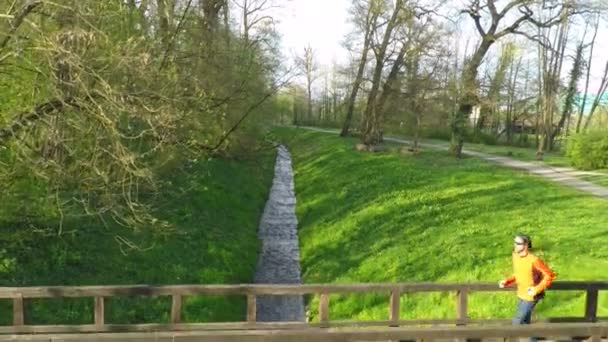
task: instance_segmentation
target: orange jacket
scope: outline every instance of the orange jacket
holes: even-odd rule
[[[533,254],[529,253],[523,257],[516,253],[513,253],[513,275],[506,279],[505,286],[507,286],[513,283],[517,283],[517,296],[523,300],[532,301],[548,287],[556,276],[554,272],[539,258]],[[534,287],[534,295],[528,294],[528,288]]]

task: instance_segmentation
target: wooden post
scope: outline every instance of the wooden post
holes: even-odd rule
[[[13,325],[16,326],[20,326],[24,325],[24,302],[22,294],[18,294],[18,296],[14,298],[13,299]]]
[[[252,294],[248,294],[247,297],[247,322],[250,323],[256,323],[257,319],[256,315],[257,305],[256,295]]]
[[[463,289],[462,289],[458,291],[457,290],[456,303],[456,312],[457,318],[460,322],[456,325],[466,325],[467,316],[467,290]]]
[[[597,320],[598,293],[598,288],[591,287],[587,289],[586,295],[585,318],[586,321],[591,322],[596,322]]]
[[[96,296],[95,299],[94,315],[95,325],[98,327],[103,326],[105,323],[105,314],[104,301],[104,297],[100,297]]]
[[[171,323],[173,324],[177,324],[181,323],[182,298],[182,296],[180,295],[172,295],[171,317]]]
[[[320,295],[319,308],[319,320],[321,324],[322,327],[327,325],[326,324],[328,323],[329,319],[329,314],[328,310],[329,306],[329,297],[327,293],[323,293]]]
[[[389,319],[391,322],[390,327],[399,327],[398,322],[400,318],[400,291],[397,289],[393,289],[391,292],[390,296],[389,313]]]
[[[601,342],[604,335],[604,333],[608,333],[608,331],[602,331],[602,328],[600,327],[596,327],[592,329],[592,335],[590,339],[590,342]]]

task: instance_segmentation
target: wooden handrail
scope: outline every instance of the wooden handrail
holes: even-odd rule
[[[221,329],[254,329],[266,326],[256,323],[257,295],[298,295],[313,294],[319,296],[319,320],[318,327],[329,328],[341,322],[330,322],[330,295],[350,293],[385,293],[389,302],[387,321],[380,325],[395,327],[421,321],[400,321],[400,296],[407,293],[424,292],[450,292],[455,294],[456,306],[456,320],[444,320],[459,325],[465,325],[474,322],[468,318],[468,295],[473,292],[496,292],[513,291],[513,288],[501,289],[495,283],[373,283],[369,284],[350,284],[252,285],[243,284],[237,285],[170,285],[162,286],[140,285],[114,286],[65,286],[43,287],[0,287],[0,298],[9,298],[13,300],[13,326],[0,327],[0,333],[35,333],[58,332],[148,331],[158,329],[162,330],[197,329],[204,330],[205,324],[181,324],[182,301],[184,296],[195,295],[238,295],[247,297],[247,307],[245,322],[220,324]],[[34,298],[62,298],[64,297],[92,297],[94,301],[94,322],[88,325],[56,326],[36,326],[28,325],[24,318],[24,300]],[[117,296],[172,296],[171,314],[171,324],[166,325],[160,324],[106,325],[105,321],[104,298]],[[577,322],[597,322],[598,291],[608,290],[608,281],[582,282],[556,282],[551,285],[551,291],[586,291],[586,303],[584,317],[561,318],[560,321]],[[378,325],[377,322],[352,322],[351,326]],[[285,328],[299,327],[298,323],[281,325]],[[308,328],[314,326],[307,323]],[[206,326],[213,327],[213,323]]]
[[[272,330],[261,330],[245,331],[241,330],[223,331],[192,331],[141,333],[111,333],[82,335],[76,334],[25,336],[0,336],[0,342],[9,341],[59,341],[65,342],[72,341],[97,341],[101,340],[109,342],[149,341],[197,341],[202,342],[211,341],[218,342],[241,341],[245,342],[272,341],[320,341],[329,342],[351,340],[355,341],[418,340],[449,339],[475,339],[498,338],[510,339],[533,336],[540,337],[591,337],[591,341],[598,342],[608,334],[608,324],[590,323],[575,324],[567,323],[565,324],[548,324],[509,326],[413,328],[387,328],[365,329],[358,328],[340,329],[316,329]]]
[[[359,284],[303,284],[299,285],[291,284],[260,284],[250,285],[246,284],[230,285],[123,285],[101,286],[60,286],[38,287],[0,287],[0,300],[21,297],[26,298],[93,297],[131,296],[210,295],[298,295],[326,293],[331,294],[383,292],[390,292],[395,289],[402,293],[413,292],[454,292],[458,291],[477,292],[490,292],[513,291],[513,288],[499,289],[496,283],[363,283]],[[608,290],[608,281],[595,281],[591,282],[575,281],[562,281],[551,284],[551,290]]]

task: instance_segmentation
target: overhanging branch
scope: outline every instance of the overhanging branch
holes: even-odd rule
[[[74,101],[71,97],[70,99],[55,99],[39,105],[30,112],[26,112],[19,115],[8,127],[0,129],[0,145],[4,145],[11,138],[17,135],[22,130],[38,121],[44,117],[53,114],[53,113],[62,111],[68,106],[72,106]]]
[[[18,13],[14,15],[14,19],[11,22],[10,28],[6,35],[0,43],[0,50],[5,48],[8,43],[13,35],[17,30],[23,22],[27,16],[37,7],[42,3],[42,0],[31,0],[27,3],[26,3]]]

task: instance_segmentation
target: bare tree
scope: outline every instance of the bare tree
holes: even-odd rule
[[[274,20],[269,11],[280,7],[276,1],[277,0],[239,0],[234,3],[241,11],[241,21],[242,19],[241,33],[245,44],[249,45],[252,41],[251,39],[252,31],[255,31],[258,27],[274,23]]]
[[[318,71],[318,64],[316,60],[315,53],[312,47],[309,45],[305,47],[302,55],[296,58],[296,64],[297,66],[304,76],[306,80],[307,92],[307,120],[312,120],[312,86],[315,81],[319,76]]]
[[[481,40],[475,51],[465,65],[462,76],[462,93],[457,110],[453,117],[451,149],[452,154],[459,157],[462,151],[466,121],[472,109],[478,102],[478,87],[477,80],[478,70],[490,48],[496,41],[510,34],[519,34],[539,43],[543,43],[543,38],[525,31],[525,26],[534,26],[540,28],[551,27],[560,23],[566,18],[579,12],[578,3],[571,1],[545,0],[512,0],[504,4],[502,9],[497,9],[497,0],[471,0],[468,7],[461,12],[468,14],[473,21]],[[484,28],[484,22],[489,23]],[[549,12],[548,16],[542,14]]]
[[[383,70],[386,62],[387,50],[393,38],[393,32],[398,25],[403,16],[405,0],[396,0],[391,14],[386,25],[381,42],[373,47],[375,58],[375,65],[373,71],[371,87],[369,93],[366,107],[363,115],[362,126],[363,133],[362,138],[363,145],[371,146],[380,143],[382,139],[381,124],[381,113],[378,107],[378,95],[380,88]]]
[[[369,52],[372,42],[373,36],[376,31],[378,23],[378,19],[381,13],[381,1],[377,0],[361,0],[354,3],[352,10],[354,17],[354,21],[359,30],[363,31],[363,45],[357,69],[357,73],[351,89],[350,94],[348,99],[346,117],[344,121],[340,135],[344,137],[348,135],[352,122],[356,99],[362,83]]]
[[[577,91],[578,83],[582,74],[583,60],[583,51],[584,47],[582,41],[577,47],[575,58],[570,75],[570,79],[566,94],[565,101],[560,119],[556,128],[553,132],[550,138],[551,141],[549,146],[553,147],[555,139],[561,132],[566,122],[571,115],[574,105],[574,99]]]
[[[602,77],[600,85],[594,101],[591,109],[584,126],[584,130],[587,130],[592,120],[593,116],[597,109],[604,95],[608,89],[608,62],[607,60],[603,76]]]
[[[540,53],[540,60],[539,67],[542,71],[540,104],[542,119],[542,123],[540,127],[541,136],[539,142],[537,152],[537,159],[542,160],[544,156],[545,151],[553,149],[553,143],[552,138],[554,130],[554,117],[558,107],[557,98],[559,94],[560,80],[567,43],[571,25],[569,16],[562,16],[558,24],[551,27],[538,27],[539,36],[546,37],[554,36],[552,42],[547,38],[539,45]]]
[[[498,104],[501,90],[506,79],[507,70],[511,67],[514,57],[514,52],[515,48],[513,43],[509,42],[502,47],[501,55],[496,69],[494,75],[491,80],[486,98],[481,103],[480,115],[476,123],[476,130],[481,131],[485,126],[488,115],[492,116],[496,114],[498,110]]]
[[[576,126],[576,133],[579,133],[587,101],[591,70],[593,59],[593,55],[597,34],[599,28],[600,20],[600,16],[598,12],[597,14],[594,27],[594,33],[592,39],[590,43],[590,50],[589,55],[586,66],[587,66],[586,75],[585,88],[583,96],[582,103],[580,107],[579,114]]]

